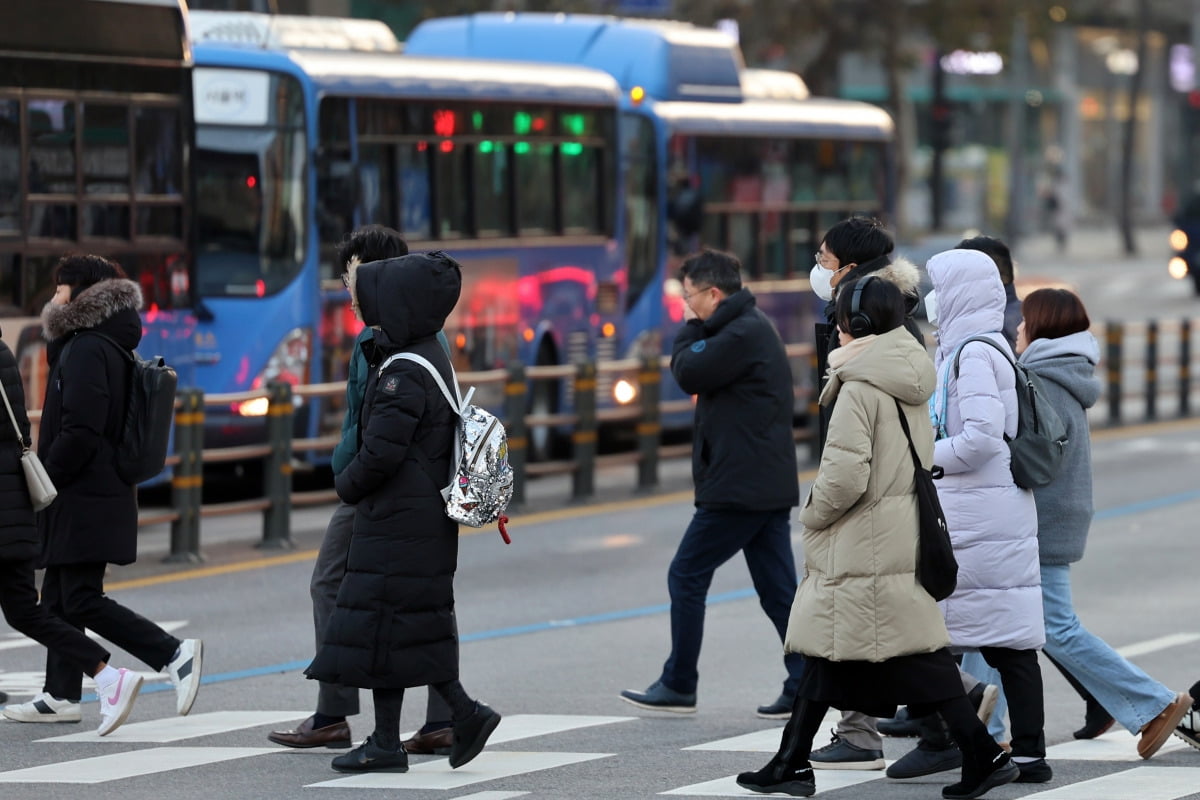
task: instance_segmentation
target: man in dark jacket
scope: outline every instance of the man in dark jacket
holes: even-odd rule
[[[200,683],[202,646],[200,639],[181,640],[105,595],[103,583],[107,564],[130,564],[137,559],[137,488],[123,481],[113,467],[129,399],[130,354],[141,340],[141,289],[115,264],[95,254],[63,257],[55,269],[56,294],[41,313],[50,369],[37,452],[58,492],[55,502],[37,516],[43,547],[39,566],[45,567],[41,603],[76,628],[94,631],[157,670],[166,669],[176,690],[177,714],[189,714]],[[82,678],[77,662],[52,649],[47,654],[44,694],[52,700],[7,707],[4,716],[26,722],[56,722],[60,715],[78,720]]]
[[[454,723],[449,764],[454,769],[476,757],[501,718],[493,709],[468,697],[458,680],[458,645],[454,615],[453,583],[458,551],[457,525],[446,515],[441,491],[449,479],[458,419],[430,374],[419,363],[390,357],[402,351],[421,355],[435,366],[448,386],[454,379],[453,369],[436,336],[459,298],[462,268],[446,254],[434,251],[364,264],[356,270],[350,291],[374,337],[361,348],[369,366],[359,428],[360,448],[334,482],[340,498],[355,509],[343,580],[323,641],[306,675],[322,681],[373,690],[376,728],[362,746],[332,760],[335,771],[407,770],[407,755],[398,735],[404,688],[429,685],[449,705]]]
[[[678,333],[673,348],[671,369],[682,390],[697,395],[694,427],[693,466],[696,511],[669,567],[668,584],[671,601],[671,652],[657,681],[644,691],[623,690],[621,698],[641,708],[682,713],[694,712],[706,597],[715,569],[742,551],[762,605],[783,642],[797,583],[790,533],[790,509],[799,503],[796,456],[792,430],[793,393],[791,372],[783,342],[749,290],[742,286],[739,260],[730,254],[707,251],[686,259],[681,268],[687,322]],[[799,655],[784,656],[788,676],[779,699],[758,711],[770,710],[794,697],[804,663]]]

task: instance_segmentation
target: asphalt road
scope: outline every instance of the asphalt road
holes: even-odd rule
[[[327,508],[298,512],[295,552],[255,551],[258,521],[247,515],[212,526],[207,563],[193,569],[161,565],[162,538],[149,533],[142,563],[112,571],[109,591],[132,608],[206,642],[205,679],[195,708],[188,718],[173,717],[173,696],[161,678],[148,686],[127,725],[106,739],[96,737],[97,705],[85,702],[82,725],[40,725],[0,722],[0,796],[7,800],[66,798],[172,799],[346,797],[496,800],[518,797],[634,800],[662,795],[747,797],[729,778],[766,762],[783,723],[756,719],[753,708],[777,696],[783,676],[778,640],[755,600],[744,564],[735,560],[719,571],[712,587],[697,714],[681,716],[643,712],[617,699],[622,688],[642,688],[654,680],[667,653],[666,566],[691,511],[686,490],[642,498],[614,485],[605,504],[514,515],[511,547],[491,531],[463,537],[457,590],[464,685],[506,715],[495,744],[471,765],[451,772],[440,757],[415,757],[409,774],[346,779],[329,768],[332,750],[287,751],[267,743],[266,732],[298,721],[312,711],[316,688],[300,674],[313,650],[308,578]],[[1194,606],[1198,558],[1195,520],[1200,511],[1195,465],[1200,448],[1200,422],[1102,432],[1094,443],[1098,509],[1086,559],[1074,570],[1077,607],[1087,625],[1114,645],[1137,653],[1135,663],[1173,688],[1184,689],[1200,678],[1200,626]],[[1082,704],[1046,665],[1047,739],[1056,776],[1052,784],[1003,786],[988,797],[1080,798],[1118,800],[1200,797],[1200,753],[1174,740],[1150,763],[1137,759],[1133,738],[1122,731],[1079,747],[1069,737],[1082,719]],[[820,795],[847,798],[936,798],[946,775],[900,784],[873,773],[817,775]],[[40,686],[41,649],[0,628],[0,687],[24,699]],[[406,705],[402,727],[411,731],[422,722],[424,692],[413,690]],[[370,698],[364,695],[365,713],[351,721],[357,739],[371,732]],[[911,740],[887,740],[885,755],[892,760],[910,748]],[[136,666],[119,653],[113,663]],[[867,781],[838,790],[848,780]]]

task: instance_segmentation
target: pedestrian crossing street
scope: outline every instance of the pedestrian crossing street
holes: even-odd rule
[[[243,759],[278,758],[281,754],[328,759],[331,751],[321,749],[298,751],[275,747],[186,746],[186,740],[255,728],[281,725],[305,717],[306,711],[218,711],[125,724],[108,737],[100,738],[91,730],[36,739],[36,743],[72,744],[111,745],[151,745],[106,755],[61,760],[40,766],[0,771],[0,784],[102,784]],[[495,746],[597,726],[617,726],[640,718],[628,716],[516,714],[505,717],[489,742],[489,748],[466,767],[452,771],[444,758],[415,759],[407,773],[382,773],[342,776],[307,784],[306,788],[392,790],[402,797],[405,790],[454,790],[479,786],[492,781],[616,757],[618,753],[560,752],[549,749],[523,751]],[[1102,761],[1129,765],[1109,775],[1070,783],[1056,781],[1021,797],[1031,800],[1175,800],[1200,793],[1200,753],[1194,766],[1159,766],[1157,761],[1143,762],[1136,754],[1135,738],[1120,730],[1088,742],[1070,742],[1049,747],[1047,757],[1052,761]],[[771,754],[779,744],[780,725],[762,730],[685,747],[684,751]],[[731,775],[662,791],[660,795],[700,797],[760,797],[737,786]],[[881,771],[820,771],[817,776],[819,794],[886,779]],[[504,800],[532,793],[482,790],[455,800]],[[1173,736],[1159,753],[1190,749]],[[833,726],[837,716],[832,712],[826,722]],[[745,768],[756,766],[758,759],[749,759]]]

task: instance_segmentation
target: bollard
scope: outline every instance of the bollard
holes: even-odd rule
[[[1123,327],[1121,323],[1110,320],[1106,325],[1106,363],[1109,415],[1109,423],[1113,425],[1119,424],[1121,419],[1121,392]]]
[[[651,356],[645,358],[639,371],[639,383],[641,394],[641,416],[636,430],[639,450],[638,490],[650,490],[658,486],[659,451],[661,427],[661,374],[658,358]]]
[[[1147,420],[1156,420],[1158,340],[1158,322],[1152,319],[1147,324],[1145,366],[1145,405],[1146,411],[1145,415]]]
[[[527,451],[528,440],[525,419],[528,397],[524,368],[520,363],[508,368],[508,374],[505,385],[505,405],[504,412],[508,451],[508,460],[514,475],[513,493],[511,504],[515,506],[524,502],[525,494]]]
[[[1190,415],[1190,351],[1191,324],[1190,319],[1185,317],[1181,320],[1180,337],[1179,393],[1179,413],[1182,418]]]
[[[573,475],[573,498],[580,499],[589,497],[594,493],[597,443],[596,394],[596,368],[593,362],[578,364],[574,387],[574,392],[577,421],[572,437],[575,468]]]
[[[182,389],[178,394],[179,404],[175,414],[174,445],[179,461],[174,470],[171,485],[172,506],[178,517],[171,523],[170,552],[163,562],[172,563],[195,563],[203,560],[200,550],[200,513],[203,473],[201,463],[202,459],[204,415],[203,394],[200,389]]]
[[[269,407],[267,417],[267,434],[271,452],[265,459],[263,475],[264,496],[270,503],[264,511],[263,537],[259,546],[264,549],[279,549],[293,546],[290,535],[293,412],[292,389],[290,384],[280,381],[272,381],[268,386]]]

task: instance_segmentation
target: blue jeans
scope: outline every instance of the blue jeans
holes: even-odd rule
[[[790,509],[767,512],[697,508],[672,561],[668,572],[672,649],[659,679],[665,686],[677,692],[690,694],[696,691],[707,596],[715,570],[742,551],[761,605],[783,642],[785,636],[791,607],[797,588],[796,570],[790,532]],[[803,658],[798,653],[783,656],[789,677],[784,684],[784,692],[795,694],[803,668]]]
[[[1149,676],[1116,652],[1106,643],[1083,627],[1073,608],[1069,576],[1070,566],[1041,564],[1041,581],[1046,637],[1045,652],[1056,660],[1087,689],[1118,723],[1135,735],[1175,699],[1175,693]],[[985,682],[996,683],[996,673],[977,667],[972,653],[964,657],[963,668]],[[992,734],[1003,733],[1003,695],[988,729]]]

